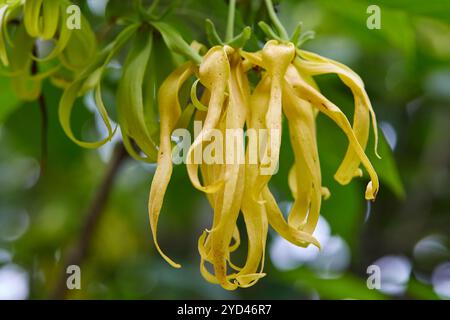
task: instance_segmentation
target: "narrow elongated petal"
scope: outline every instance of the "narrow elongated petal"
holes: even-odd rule
[[[245,265],[236,277],[240,287],[247,287],[253,285],[258,280],[264,276],[263,270],[264,264],[265,250],[268,228],[267,214],[265,205],[261,201],[261,196],[255,198],[254,193],[255,184],[260,174],[259,167],[259,148],[264,148],[266,145],[260,145],[261,140],[259,138],[258,133],[266,127],[265,118],[269,104],[270,96],[270,77],[266,74],[260,81],[251,96],[250,101],[250,106],[247,118],[247,126],[255,136],[249,136],[249,140],[246,153],[245,178],[245,185],[244,196],[242,202],[242,209],[248,237],[247,259]]]
[[[313,244],[319,248],[320,248],[320,243],[310,233],[296,229],[289,225],[284,218],[282,213],[268,187],[265,187],[262,193],[266,206],[268,219],[269,223],[277,233],[290,242],[298,246],[302,247],[306,247],[310,244]]]
[[[378,157],[377,149],[378,139],[377,122],[376,117],[364,87],[363,82],[359,76],[348,67],[335,61],[328,59],[307,51],[299,50],[302,59],[296,59],[296,65],[299,70],[303,70],[310,75],[316,75],[330,73],[336,73],[346,86],[350,88],[353,94],[355,102],[355,108],[353,122],[353,130],[362,148],[365,150],[369,134],[370,120],[369,113],[372,119],[372,123],[375,139],[375,152]],[[358,168],[360,163],[358,156],[350,145],[345,156],[335,176],[338,181],[343,184],[349,183],[353,177],[361,175],[361,170]]]
[[[262,190],[276,171],[278,163],[281,144],[282,104],[282,82],[287,69],[294,57],[295,53],[295,49],[292,43],[285,44],[281,44],[276,41],[268,41],[262,51],[262,61],[263,65],[266,69],[271,80],[269,104],[265,118],[265,122],[267,131],[267,142],[263,154],[264,158],[261,168],[261,173],[255,184],[254,190],[256,195]]]
[[[303,99],[298,98],[292,88],[286,83],[283,84],[283,107],[289,122],[289,129],[296,162],[295,167],[296,192],[297,192],[293,206],[289,215],[288,222],[296,228],[300,228],[305,231],[311,233],[314,231],[320,213],[321,189],[321,176],[316,137],[315,128],[315,119],[311,104]]]
[[[376,173],[372,165],[363,150],[356,137],[348,120],[342,111],[335,105],[315,89],[303,80],[293,65],[288,71],[286,75],[287,82],[292,86],[298,96],[312,103],[313,106],[318,108],[322,112],[333,120],[345,133],[352,147],[357,154],[360,160],[368,172],[371,180],[367,186],[365,196],[367,200],[374,200],[379,188],[379,181]]]
[[[197,148],[201,148],[204,141],[210,140],[212,135],[212,129],[216,128],[223,110],[223,104],[225,100],[225,91],[227,88],[230,71],[229,63],[226,51],[223,47],[217,46],[210,49],[203,59],[199,71],[199,77],[201,82],[210,92],[210,97],[208,105],[208,111],[201,131],[192,144],[187,155],[187,170],[191,181],[195,188],[207,193],[215,192],[221,187],[222,181],[209,186],[202,186],[199,180],[198,171],[199,165],[193,161],[193,154]]]
[[[193,73],[193,68],[191,63],[187,63],[176,69],[164,82],[159,89],[158,96],[160,119],[160,143],[159,147],[157,167],[152,183],[149,196],[149,202],[148,206],[150,222],[154,242],[158,251],[165,260],[174,267],[179,268],[180,266],[164,254],[160,248],[157,241],[157,225],[164,197],[172,172],[172,158],[171,135],[181,114],[181,108],[178,98],[178,94],[183,84]]]
[[[226,262],[230,255],[229,248],[236,225],[236,221],[240,211],[242,198],[244,190],[245,164],[243,164],[244,154],[240,154],[244,149],[243,130],[242,136],[238,136],[232,144],[227,140],[226,147],[226,155],[234,154],[233,160],[228,158],[224,166],[226,180],[223,186],[223,197],[220,207],[215,207],[215,210],[220,210],[220,220],[213,228],[210,234],[212,239],[213,261],[215,274],[221,285],[225,288],[234,289],[236,285],[235,283],[230,283],[227,278]],[[248,84],[239,80],[240,75],[243,72],[239,57],[235,56],[233,60],[228,84],[229,90],[229,97],[228,106],[226,112],[225,125],[226,129],[239,130],[243,128],[246,119],[246,115],[248,108]],[[227,135],[227,139],[231,138]]]

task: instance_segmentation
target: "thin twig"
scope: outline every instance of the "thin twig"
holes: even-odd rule
[[[229,5],[228,12],[227,25],[225,38],[225,42],[228,42],[232,40],[234,31],[235,11],[236,4],[236,0],[230,0]]]
[[[57,280],[55,288],[50,296],[51,298],[60,300],[66,298],[68,291],[66,282],[67,280],[66,268],[71,265],[81,266],[87,255],[94,234],[100,221],[102,216],[115,179],[119,173],[121,165],[127,157],[127,154],[123,144],[119,144],[114,151],[114,154],[104,177],[99,186],[95,195],[90,204],[84,217],[85,217],[84,223],[77,242],[73,249],[69,253],[63,265],[60,276]]]
[[[41,116],[41,144],[40,167],[41,170],[40,173],[41,177],[44,173],[46,168],[48,148],[48,117],[46,101],[44,96],[42,90],[38,98],[38,103]],[[38,72],[38,66],[37,62],[34,58],[31,65],[31,74],[35,76]],[[33,48],[33,55],[37,57],[37,50],[35,45]]]
[[[41,156],[40,163],[41,173],[39,174],[43,175],[45,171],[47,162],[48,150],[48,118],[46,102],[43,93],[41,93],[38,99],[38,102],[41,115]]]
[[[285,28],[279,19],[275,11],[274,7],[272,3],[272,0],[265,0],[266,7],[270,18],[275,27],[279,33],[280,37],[287,41],[289,38]]]

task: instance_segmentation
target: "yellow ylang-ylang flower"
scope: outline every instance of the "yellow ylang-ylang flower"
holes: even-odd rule
[[[261,51],[253,53],[225,46],[213,46],[204,56],[198,68],[191,63],[186,63],[173,72],[160,87],[158,95],[160,118],[160,143],[157,169],[152,183],[149,200],[149,214],[154,241],[160,254],[174,267],[181,267],[164,254],[157,243],[157,224],[164,197],[172,171],[172,154],[171,135],[179,122],[183,112],[178,99],[178,93],[183,85],[191,76],[195,76],[205,89],[200,103],[195,96],[191,98],[195,105],[202,104],[196,109],[195,119],[203,121],[202,130],[192,144],[187,155],[187,170],[193,186],[205,193],[214,212],[212,227],[203,232],[198,241],[201,274],[209,282],[216,283],[229,290],[253,285],[264,276],[265,249],[269,224],[279,234],[295,245],[305,247],[311,244],[321,247],[313,235],[320,213],[322,197],[326,199],[331,193],[322,184],[316,136],[316,117],[319,111],[332,119],[345,134],[349,142],[348,150],[334,177],[341,184],[348,184],[354,176],[362,176],[361,163],[371,177],[366,189],[365,199],[374,200],[379,187],[378,178],[365,152],[371,121],[377,142],[376,118],[360,77],[347,67],[337,62],[297,48],[290,42],[269,40]],[[245,161],[208,164],[204,162],[198,164],[192,160],[198,148],[207,147],[215,130],[221,130],[243,129],[266,130],[268,137],[259,147],[263,149],[256,163],[250,161],[252,148],[244,139],[238,140],[245,152]],[[288,183],[295,201],[286,220],[267,184],[276,170],[267,168],[268,164],[278,163],[281,145],[282,119],[284,115],[287,119],[290,138],[294,153],[294,164],[289,172]],[[322,94],[314,81],[314,76],[333,72],[352,90],[355,103],[353,126],[342,111]],[[232,254],[240,245],[241,236],[236,224],[240,213],[244,218],[248,242],[246,262],[241,267],[232,262]],[[252,89],[247,72],[255,68],[261,70],[258,82]],[[228,154],[226,143],[222,151],[224,155]],[[199,170],[203,179],[200,183]]]

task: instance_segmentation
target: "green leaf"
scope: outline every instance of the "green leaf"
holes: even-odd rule
[[[450,23],[450,1],[434,1],[412,0],[378,0],[376,4],[383,8],[395,9],[406,13],[410,15],[424,16]],[[373,1],[365,0],[367,5],[373,4]]]
[[[106,7],[105,14],[107,21],[112,21],[116,20],[120,18],[127,18],[131,19],[137,17],[137,1],[110,0]]]
[[[354,36],[358,36],[365,41],[376,41],[380,44],[380,40],[386,42],[402,51],[403,55],[408,59],[412,58],[416,48],[414,27],[410,15],[404,11],[393,8],[380,5],[381,13],[381,29],[369,30],[366,25],[369,15],[366,11],[370,3],[366,3],[358,1],[344,0],[338,2],[332,1],[321,0],[320,5],[333,19],[331,22],[334,34],[339,29]]]
[[[347,273],[338,278],[330,279],[323,279],[318,277],[309,269],[303,267],[298,269],[280,274],[278,277],[287,282],[292,283],[298,288],[309,288],[317,291],[322,299],[349,299],[372,300],[383,300],[388,298],[388,297],[376,290],[372,290],[367,287],[365,279],[356,276],[349,273]]]
[[[356,245],[359,234],[358,232],[364,212],[364,182],[360,179],[354,179],[348,185],[342,186],[334,179],[334,175],[341,161],[347,147],[348,141],[342,132],[337,127],[334,122],[321,113],[317,118],[317,132],[318,148],[322,174],[323,186],[327,187],[331,194],[330,198],[322,201],[322,206],[321,213],[329,223],[333,234],[337,234],[347,241],[352,248]]]
[[[145,116],[143,86],[147,67],[150,62],[151,58],[153,43],[153,33],[146,30],[138,30],[131,49],[123,67],[123,74],[118,86],[117,99],[117,104],[118,118],[124,140],[130,138],[134,140],[139,148],[146,154],[148,162],[154,162],[156,158],[157,152],[156,144],[153,140],[151,134],[153,130],[145,121]],[[132,156],[136,156],[127,140],[125,146]],[[144,160],[139,155],[138,160]]]
[[[416,299],[427,300],[438,300],[439,298],[433,290],[431,286],[429,285],[424,284],[413,278],[408,282],[407,295],[408,295]]]

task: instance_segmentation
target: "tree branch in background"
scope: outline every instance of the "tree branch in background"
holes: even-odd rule
[[[40,167],[40,174],[43,175],[45,171],[47,162],[48,148],[48,118],[46,102],[43,93],[41,93],[38,99],[38,102],[41,115],[41,144]]]
[[[89,206],[85,215],[84,214],[85,220],[82,229],[75,247],[70,251],[63,265],[60,276],[57,280],[54,291],[51,293],[50,298],[55,299],[66,299],[68,287],[66,283],[68,275],[66,273],[67,266],[74,265],[81,266],[87,255],[94,234],[101,219],[115,180],[125,159],[127,158],[127,154],[123,144],[119,143],[116,147],[112,158],[104,177],[99,186],[96,193]]]
[[[40,175],[42,176],[45,171],[46,167],[48,150],[48,118],[47,107],[45,99],[42,90],[38,98],[38,103],[41,116],[41,144],[40,167]],[[37,61],[34,59],[31,66],[31,74],[35,76],[38,72],[38,68]],[[37,57],[37,50],[35,45],[33,51],[33,55]]]

